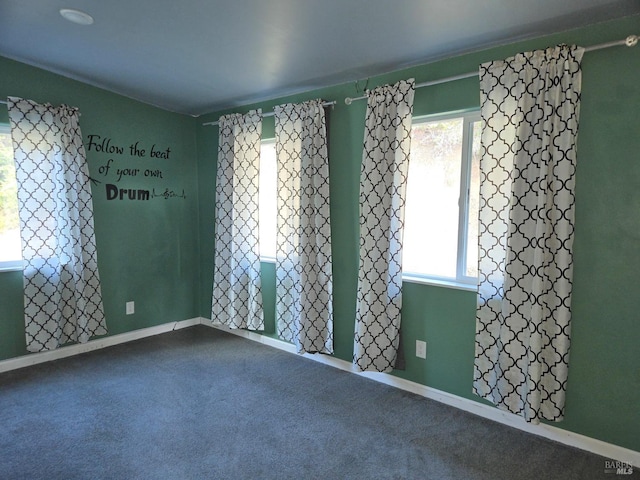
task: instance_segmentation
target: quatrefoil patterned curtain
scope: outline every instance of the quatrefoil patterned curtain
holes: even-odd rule
[[[295,344],[298,353],[333,353],[333,298],[329,188],[329,168],[327,150],[325,112],[321,99],[299,104],[285,104],[275,108],[275,126],[278,181],[278,194],[276,274],[276,307],[277,329],[279,337]]]
[[[500,408],[522,416],[529,422],[538,423],[540,419],[558,421],[563,418],[569,358],[574,224],[574,199],[576,152],[581,85],[581,63],[583,48],[560,46],[552,49],[521,54],[507,60],[483,64],[480,68],[482,139],[479,245],[480,249],[474,392]]]
[[[365,123],[365,133],[360,182],[360,245],[354,352],[354,363],[360,371],[390,372],[394,367],[398,350],[402,300],[402,250],[405,198],[411,139],[411,131],[414,89],[414,80],[410,80],[375,88],[369,95]]]
[[[212,296],[212,322],[231,328],[244,328],[252,330],[264,330],[264,321],[260,274],[258,226],[258,201],[262,118],[259,109],[245,114],[232,114],[221,117],[219,121],[219,142],[216,184],[214,281]]]
[[[94,231],[92,198],[87,163],[76,109],[65,106],[55,107],[17,98],[8,98],[8,110],[15,158],[23,263],[26,347],[31,352],[51,350],[70,342],[86,342],[93,336],[107,334],[107,329],[103,308]]]

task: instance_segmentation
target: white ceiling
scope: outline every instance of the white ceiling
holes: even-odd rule
[[[195,115],[334,84],[353,81],[397,69],[495,45],[640,13],[640,0],[243,0],[0,0],[0,55],[44,68],[168,110]],[[58,15],[61,7],[84,10],[95,18],[93,26],[71,24]]]

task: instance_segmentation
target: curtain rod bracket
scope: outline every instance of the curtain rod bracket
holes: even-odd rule
[[[625,45],[629,47],[632,47],[637,45],[638,43],[638,36],[636,35],[629,35],[625,40]]]

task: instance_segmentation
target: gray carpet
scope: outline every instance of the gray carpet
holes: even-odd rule
[[[401,479],[611,479],[617,476],[604,473],[604,458],[548,441],[397,389],[204,326],[198,326],[57,361],[0,374],[0,478],[5,479]]]

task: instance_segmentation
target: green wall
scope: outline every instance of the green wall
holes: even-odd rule
[[[359,96],[354,84],[345,84],[213,114],[195,119],[165,111],[16,62],[0,58],[0,97],[12,95],[55,104],[66,103],[81,108],[81,124],[86,143],[90,134],[108,137],[125,148],[139,140],[142,147],[171,148],[170,159],[137,158],[127,154],[111,156],[91,149],[88,154],[90,174],[103,183],[93,187],[96,231],[106,313],[110,335],[197,316],[210,317],[213,265],[214,199],[218,128],[201,125],[224,113],[260,107],[269,112],[276,104],[320,98],[339,102],[328,114],[331,193],[332,242],[334,266],[335,357],[352,360],[358,254],[358,195],[365,108],[364,100],[347,107],[343,98]],[[640,104],[640,50],[621,47],[584,54],[577,194],[572,340],[566,418],[555,426],[639,451],[640,357],[637,346],[640,335],[640,300],[634,280],[640,268],[640,130],[637,123]],[[471,393],[474,346],[474,292],[412,283],[404,283],[403,336],[408,367],[395,375],[479,402]],[[559,43],[598,44],[640,32],[640,17],[636,16],[539,39],[504,46],[370,78],[369,87],[413,77],[419,82],[475,71],[480,63]],[[22,280],[20,272],[0,272],[0,360],[25,354],[22,311]],[[416,115],[478,108],[479,98],[477,79],[468,79],[416,90],[414,111]],[[105,182],[126,188],[168,190],[187,197],[134,202],[105,199]],[[273,264],[262,264],[266,326],[265,335],[275,336],[274,317],[275,273]],[[100,171],[112,157],[111,168],[161,169],[163,179],[138,176],[117,181],[113,169],[105,176]],[[427,360],[420,360],[413,355],[416,338],[428,341]],[[126,317],[123,307],[128,300],[136,301],[136,314]],[[264,137],[273,136],[273,118],[264,119]],[[6,109],[0,105],[0,122],[6,122]]]
[[[640,50],[619,47],[584,54],[583,80],[577,180],[574,288],[571,356],[565,420],[554,426],[639,451],[640,357],[638,346],[640,335],[640,298],[634,280],[640,270],[640,141],[640,86]],[[318,98],[339,103],[328,112],[331,195],[332,244],[334,268],[334,319],[335,357],[352,361],[358,256],[358,193],[366,101],[359,101],[347,107],[343,98],[361,96],[353,84],[345,84],[207,115],[198,120],[198,137],[202,267],[200,282],[200,314],[210,319],[213,260],[213,240],[215,169],[218,128],[200,125],[229,112],[244,112],[257,107],[269,112],[275,105]],[[407,357],[406,369],[395,375],[466,398],[485,403],[472,394],[476,292],[405,282],[403,288],[403,340]],[[418,83],[477,70],[479,63],[508,57],[522,51],[571,42],[586,46],[621,39],[640,30],[640,17],[635,17],[478,52],[396,72],[369,79],[368,88],[412,77]],[[478,80],[471,78],[416,90],[414,115],[479,108]],[[262,264],[266,324],[265,335],[275,336],[273,304],[275,277],[273,264]],[[427,360],[415,358],[415,339],[427,340]],[[264,118],[263,138],[273,136],[273,118]]]
[[[89,143],[89,135],[98,135],[124,147],[121,155],[98,152],[93,145],[87,152],[90,176],[102,183],[93,186],[95,226],[99,265],[107,324],[111,335],[198,316],[197,289],[199,266],[198,238],[194,233],[198,229],[197,163],[195,133],[196,119],[162,110],[23,64],[0,57],[0,98],[15,96],[55,105],[63,103],[78,107],[81,113],[80,122],[86,149]],[[0,272],[0,360],[25,354],[22,285],[22,272]],[[156,198],[145,201],[107,200],[106,184],[115,185],[119,188],[134,188],[162,194],[167,189],[180,194],[184,191],[186,198]],[[170,148],[169,159],[151,158],[149,150],[155,144],[155,150]],[[118,181],[117,169],[140,169],[135,176],[131,175]],[[129,146],[136,143],[146,151],[144,156],[131,155]],[[125,301],[135,300],[136,313],[125,316]],[[7,123],[6,105],[0,105],[0,122]],[[145,170],[158,171],[162,177],[144,177]],[[104,168],[109,163],[108,173]]]

